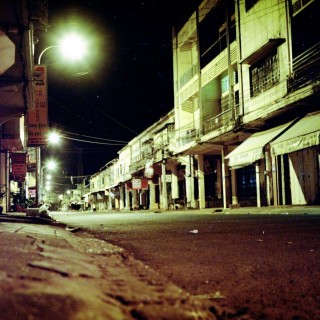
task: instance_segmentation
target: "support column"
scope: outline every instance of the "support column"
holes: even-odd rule
[[[280,156],[281,166],[281,179],[282,195],[282,205],[286,205],[286,193],[285,178],[284,161],[283,155]]]
[[[256,174],[256,185],[257,201],[257,207],[261,207],[261,200],[260,183],[260,171],[259,162],[256,162],[255,168]]]
[[[221,160],[222,173],[222,177],[223,197],[223,206],[225,210],[230,203],[230,181],[229,172],[230,174],[229,168],[224,157],[228,152],[227,147],[223,147],[221,150],[221,154],[222,162]]]
[[[154,185],[153,181],[149,181],[149,195],[150,201],[149,199],[150,204],[150,208],[151,210],[156,209],[158,209],[158,205],[156,204],[156,200],[155,183]]]
[[[130,210],[130,192],[127,188],[126,186],[125,189],[125,201],[126,199],[125,208],[126,210]]]
[[[277,165],[277,158],[275,157],[271,157],[271,162],[272,180],[272,184],[273,200],[274,198],[273,204],[274,206],[278,206],[280,204],[279,195],[279,182],[277,172],[278,174]]]
[[[205,197],[205,185],[204,166],[204,157],[203,155],[199,155],[198,158],[198,180],[199,198],[199,208],[202,209],[206,208]]]
[[[238,204],[238,198],[237,185],[237,181],[236,170],[230,170],[231,176],[231,187],[232,191],[231,198],[231,203],[234,204]]]
[[[271,204],[271,199],[272,191],[271,193],[272,188],[270,176],[271,175],[270,168],[270,152],[266,151],[265,154],[265,171],[266,187],[267,205],[270,206]]]
[[[164,162],[163,160],[161,165],[162,173],[161,177],[162,185],[162,189],[161,187],[162,195],[162,206],[164,210],[168,210],[168,202],[166,182],[166,167]]]
[[[173,200],[179,198],[179,189],[178,180],[177,169],[177,165],[173,165],[172,168],[172,179],[171,183],[172,191],[171,190],[172,194],[171,195]]]
[[[133,190],[131,191],[132,193],[132,209],[134,209],[138,206],[137,199],[137,190]]]
[[[112,210],[112,189],[109,189],[108,204],[108,210]]]
[[[120,201],[119,206],[120,210],[123,210],[125,207],[125,203],[124,194],[125,190],[123,189],[125,189],[123,185],[122,184],[119,188],[120,197]]]
[[[193,157],[191,156],[189,156],[189,160],[187,165],[186,166],[186,187],[187,207],[190,208],[195,208],[196,206],[194,195],[194,176],[193,161]]]

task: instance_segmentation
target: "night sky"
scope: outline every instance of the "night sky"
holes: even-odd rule
[[[88,140],[96,143],[86,143],[74,140],[64,140],[63,146],[53,148],[47,146],[44,151],[47,157],[50,155],[60,159],[65,175],[90,175],[96,172],[109,161],[117,157],[117,152],[123,147],[123,141],[129,141],[155,122],[173,108],[174,104],[173,96],[172,25],[179,26],[194,11],[196,0],[184,1],[169,1],[153,0],[139,1],[129,0],[125,1],[111,0],[81,1],[67,1],[49,0],[49,30],[41,35],[35,54],[48,46],[57,43],[62,34],[70,30],[77,30],[86,37],[91,51],[83,62],[73,63],[62,62],[56,49],[48,50],[40,61],[48,65],[48,94],[50,127],[63,130],[64,134],[78,140]],[[83,169],[78,165],[81,161]]]

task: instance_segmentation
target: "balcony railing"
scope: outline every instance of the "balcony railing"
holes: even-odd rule
[[[178,146],[182,147],[183,146],[193,141],[197,138],[198,132],[198,130],[194,128],[190,128],[192,129],[183,130],[185,131],[180,132],[180,138],[179,136],[177,143],[178,141]]]
[[[206,134],[207,134],[222,127],[222,126],[226,125],[231,122],[232,116],[232,109],[228,109],[223,112],[217,115],[205,120],[203,124],[203,133]]]
[[[180,87],[182,87],[189,81],[197,74],[197,65],[193,65],[193,66],[181,75],[180,80]]]
[[[293,60],[293,75],[288,81],[288,87],[289,91],[293,91],[311,84],[317,81],[320,81],[320,42],[315,45],[295,58]]]
[[[147,162],[151,160],[153,156],[152,152],[143,152],[139,158],[137,158],[137,160],[133,162],[129,165],[129,171],[132,173],[136,171],[138,171],[144,168]]]

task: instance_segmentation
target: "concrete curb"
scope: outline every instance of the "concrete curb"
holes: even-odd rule
[[[105,319],[111,320],[126,319],[218,319],[213,313],[198,300],[170,282],[162,276],[135,259],[123,250],[104,241],[87,237],[78,237],[62,228],[51,225],[15,222],[1,222],[0,227],[0,293],[2,297],[0,304],[1,319],[41,319],[49,320],[65,318],[78,320]],[[212,309],[217,314],[228,314],[212,304]],[[10,291],[10,295],[5,294]]]

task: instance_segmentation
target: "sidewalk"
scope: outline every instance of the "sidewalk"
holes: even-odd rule
[[[84,236],[78,237],[70,231],[63,225],[48,221],[26,221],[25,217],[15,215],[15,222],[9,222],[9,215],[2,215],[0,221],[0,320],[14,319],[51,320],[67,319],[78,320],[105,319],[110,320],[117,319],[218,319],[217,313],[221,315],[220,319],[231,318],[232,311],[229,313],[212,304],[211,312],[198,301],[157,273],[141,263],[120,248],[114,246],[103,241]]]

